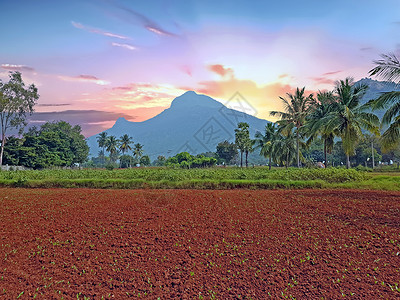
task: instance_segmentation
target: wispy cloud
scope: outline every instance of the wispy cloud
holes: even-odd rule
[[[126,7],[120,5],[116,5],[119,9],[128,14],[130,18],[126,20],[130,22],[138,23],[146,29],[158,35],[171,36],[175,36],[177,35],[166,30],[159,25],[155,22],[144,15],[136,11]]]
[[[72,104],[62,103],[60,104],[37,104],[37,106],[42,107],[58,107],[65,106],[69,106]]]
[[[316,84],[333,85],[334,85],[335,82],[336,81],[325,77],[312,77],[309,79],[312,79]]]
[[[25,65],[7,64],[3,64],[2,63],[1,68],[12,71],[27,71],[31,72],[35,71],[35,69],[31,67]]]
[[[343,71],[339,70],[337,71],[327,72],[321,75],[324,76],[335,75],[342,72]]]
[[[137,49],[138,48],[132,45],[123,43],[118,43],[114,42],[112,43],[111,44],[111,45],[117,47],[121,47],[132,51]]]
[[[130,40],[130,38],[126,36],[114,33],[100,29],[83,25],[83,24],[77,22],[71,21],[71,24],[76,28],[80,29],[93,33],[98,34],[109,37],[116,38],[124,40]]]
[[[110,84],[110,82],[103,80],[100,79],[92,75],[85,75],[71,76],[67,76],[61,75],[57,77],[64,81],[81,82],[85,82],[94,83],[100,85],[106,85]]]

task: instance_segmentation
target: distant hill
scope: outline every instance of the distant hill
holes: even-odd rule
[[[123,118],[119,118],[111,129],[105,130],[109,135],[113,135],[119,138],[122,134],[127,134],[133,137],[134,142],[143,144],[145,152],[152,160],[156,159],[158,155],[171,156],[181,152],[186,151],[192,154],[196,154],[216,150],[216,145],[223,140],[234,141],[234,130],[239,122],[247,122],[250,126],[250,134],[253,138],[256,131],[263,131],[268,121],[264,120],[228,107],[210,97],[190,91],[178,97],[173,100],[170,107],[151,119],[141,122],[130,122]],[[95,135],[87,139],[90,149],[90,156],[98,156],[99,149]]]
[[[112,128],[104,131],[119,138],[124,134],[132,136],[135,143],[139,142],[144,145],[145,153],[149,155],[152,160],[156,159],[158,155],[171,156],[183,151],[195,154],[211,151],[215,151],[217,144],[223,140],[234,141],[234,130],[239,122],[247,122],[250,126],[250,134],[253,138],[256,131],[263,131],[265,126],[269,121],[257,118],[251,115],[232,109],[219,102],[205,95],[197,94],[191,90],[173,100],[170,107],[151,119],[141,122],[130,122],[123,118],[119,118]],[[394,83],[378,81],[367,78],[364,78],[355,83],[364,83],[370,87],[363,99],[363,103],[376,98],[384,92],[400,90],[400,86]],[[98,156],[99,148],[95,136],[91,136],[87,140],[90,147],[90,156]],[[384,111],[375,111],[379,118],[383,117]]]

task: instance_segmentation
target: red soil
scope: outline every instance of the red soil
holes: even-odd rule
[[[400,298],[400,192],[337,190],[256,190],[201,191],[197,190],[164,190],[0,189],[0,299],[29,298],[47,299],[94,298],[118,299],[138,296],[152,299],[183,298],[253,299],[278,298],[316,299],[320,298],[337,299],[344,297],[359,298]]]

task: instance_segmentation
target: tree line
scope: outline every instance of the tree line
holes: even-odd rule
[[[247,165],[250,152],[257,151],[268,160],[270,169],[273,164],[289,167],[294,164],[298,167],[307,163],[307,158],[316,157],[317,145],[322,140],[323,162],[328,165],[328,154],[344,153],[346,167],[350,168],[350,158],[356,154],[366,157],[369,149],[372,166],[381,159],[385,152],[392,151],[392,158],[398,156],[400,137],[400,91],[385,92],[379,97],[366,103],[360,103],[368,88],[366,84],[354,84],[353,78],[349,77],[338,81],[332,91],[320,91],[316,94],[306,94],[305,88],[297,88],[295,92],[280,98],[283,105],[283,111],[273,111],[269,114],[280,119],[275,123],[268,123],[263,133],[257,132],[254,139],[250,139],[248,123],[239,123],[235,133],[235,143],[224,141],[217,145],[216,152],[194,156],[188,153],[177,155],[171,158],[160,156],[152,163],[156,165],[179,165],[183,167],[200,167],[211,166],[217,163],[228,164],[240,152],[240,166]],[[3,163],[38,168],[53,166],[71,166],[85,162],[88,156],[89,149],[79,126],[72,126],[65,121],[44,123],[39,129],[34,127],[23,133],[27,115],[32,113],[39,97],[38,91],[35,85],[25,86],[20,72],[10,72],[10,80],[6,83],[0,82],[0,118],[1,132],[0,167]],[[150,157],[143,154],[143,146],[139,143],[133,144],[132,138],[127,133],[118,139],[103,132],[96,139],[101,150],[97,158],[92,159],[88,166],[115,164],[119,158],[120,167],[130,167],[137,164],[150,166]],[[372,76],[380,76],[383,80],[394,81],[400,80],[400,62],[394,54],[389,54],[374,62],[376,66],[368,73]],[[22,137],[7,136],[7,131],[12,128],[17,129]],[[385,112],[381,120],[373,113],[382,108]],[[367,139],[371,147],[363,145]],[[132,150],[132,155],[127,154]]]

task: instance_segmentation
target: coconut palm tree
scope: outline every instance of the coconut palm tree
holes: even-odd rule
[[[102,132],[96,137],[99,147],[102,148],[103,154],[103,164],[105,161],[105,156],[104,158],[105,149],[108,137],[108,136],[107,132]]]
[[[237,129],[235,129],[235,143],[239,150],[241,155],[240,164],[241,168],[243,165],[243,153],[245,153],[246,157],[245,156],[246,162],[246,168],[247,166],[248,151],[252,148],[249,131],[249,124],[245,122],[240,122]]]
[[[304,125],[306,117],[309,113],[313,106],[314,102],[313,95],[311,94],[308,96],[305,95],[305,86],[301,89],[297,88],[294,94],[287,93],[287,98],[281,97],[279,98],[282,100],[284,107],[284,111],[271,111],[270,114],[272,116],[277,116],[281,118],[278,123],[286,133],[291,132],[294,128],[295,132],[296,141],[297,163],[297,167],[300,167],[300,142],[302,134],[301,131]]]
[[[268,158],[269,162],[269,169],[271,169],[272,163],[273,152],[274,148],[274,144],[276,141],[278,137],[277,129],[277,125],[274,123],[268,123],[265,127],[265,131],[263,135],[261,132],[256,132],[255,137],[255,149],[260,149],[260,155],[264,156],[264,157]]]
[[[133,143],[132,136],[131,138],[128,134],[124,134],[124,135],[120,137],[120,145],[119,149],[122,153],[123,156],[127,151],[132,150],[131,146],[129,146]]]
[[[306,134],[310,136],[309,140],[306,142],[309,144],[318,136],[320,136],[324,143],[324,154],[325,166],[327,166],[327,153],[332,153],[333,148],[334,144],[334,138],[335,134],[334,131],[328,131],[326,119],[329,115],[333,106],[331,105],[335,102],[335,98],[332,91],[325,91],[323,92],[318,92],[317,96],[317,100],[314,105],[313,109],[310,113],[306,118],[306,122],[305,127]]]
[[[379,118],[374,114],[366,112],[369,106],[360,104],[361,99],[365,94],[368,88],[368,85],[362,84],[354,85],[353,78],[349,77],[347,78],[336,82],[335,93],[336,101],[332,104],[331,111],[328,116],[323,119],[327,122],[326,127],[326,132],[337,132],[341,138],[344,151],[346,155],[346,167],[350,169],[350,162],[349,157],[355,153],[355,147],[363,136],[362,132],[362,128],[379,135]]]
[[[286,168],[288,168],[294,160],[294,154],[296,150],[297,146],[297,138],[293,131],[288,131],[284,128],[278,128],[278,133],[273,145],[272,152],[273,150],[273,157],[274,161],[281,165],[285,165]],[[300,147],[301,142],[298,146]]]
[[[134,145],[134,149],[133,151],[134,155],[136,158],[137,162],[139,162],[141,157],[143,154],[143,145],[139,144],[141,143],[137,143]]]
[[[106,145],[106,149],[110,154],[110,160],[114,162],[116,161],[118,153],[118,145],[119,143],[118,138],[117,140],[115,136],[110,136],[107,138]]]
[[[386,125],[390,124],[381,137],[381,143],[383,150],[387,151],[395,148],[398,144],[400,140],[400,91],[385,92],[376,100],[372,101],[371,105],[373,109],[387,109],[382,119],[382,125]],[[399,80],[398,83],[400,83],[400,63],[397,57],[393,54],[384,55],[384,53],[381,60],[373,61],[377,66],[368,72],[372,75],[381,76],[384,80],[393,81]]]

